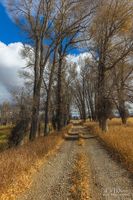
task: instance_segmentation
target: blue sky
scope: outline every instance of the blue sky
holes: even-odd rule
[[[3,7],[1,3],[0,4],[0,28],[1,26],[0,31],[0,41],[1,41],[6,44],[8,44],[16,42],[24,42],[26,38],[25,37],[23,33],[21,31],[11,20],[6,12],[5,8]]]
[[[9,89],[13,88],[14,86],[18,86],[22,84],[22,80],[19,79],[18,74],[18,70],[24,67],[25,63],[22,59],[19,54],[21,47],[22,44],[20,43],[26,41],[26,38],[19,28],[15,25],[9,17],[5,9],[0,2],[0,103],[6,100],[8,101],[10,98],[10,94]]]
[[[11,97],[10,96],[10,89],[11,89],[17,86],[21,86],[23,81],[19,78],[18,73],[19,70],[23,70],[21,69],[26,66],[25,60],[23,60],[21,54],[20,56],[20,52],[22,49],[22,43],[27,43],[28,41],[25,34],[21,30],[10,18],[7,13],[5,7],[4,8],[2,4],[5,0],[0,0],[2,3],[0,3],[0,103],[6,100],[8,101]],[[75,54],[73,55],[69,55],[69,61],[73,60],[75,63],[79,59],[80,53],[83,51],[76,49],[73,50],[68,53],[71,54]]]
[[[25,40],[27,40],[26,36],[16,24],[11,20],[6,11],[6,9],[0,2],[0,28],[1,26],[0,31],[0,41],[8,45],[8,44],[16,42],[28,42]],[[76,54],[76,55],[82,52],[81,48],[80,50],[76,49],[74,49],[70,51],[70,54]]]

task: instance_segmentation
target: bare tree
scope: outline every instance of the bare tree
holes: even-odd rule
[[[60,57],[59,60],[59,66],[61,66],[62,60],[65,55],[64,53],[66,48],[69,45],[66,45],[65,50],[63,47],[63,53],[61,47],[64,41],[68,41],[65,43],[71,43],[73,37],[75,37],[79,30],[85,26],[87,18],[91,13],[93,11],[79,12],[85,10],[82,3],[79,1],[74,1],[70,0],[66,2],[67,1],[61,0],[62,1],[48,0],[49,1],[42,0],[36,1],[32,0],[28,0],[20,1],[13,0],[12,2],[8,1],[9,7],[10,10],[14,19],[27,34],[30,40],[30,45],[31,43],[34,50],[34,62],[31,64],[34,68],[34,81],[33,92],[32,115],[30,135],[30,140],[34,140],[36,136],[38,128],[38,122],[40,102],[40,97],[41,87],[43,79],[43,73],[49,59],[51,59],[52,55],[58,45],[58,53]],[[60,101],[60,93],[58,89],[58,101]],[[60,117],[60,109],[58,109],[58,116],[59,114],[58,120]],[[58,88],[60,88],[60,80],[59,83]]]
[[[23,140],[25,136],[28,136],[30,122],[31,120],[31,108],[32,110],[31,101],[32,101],[31,94],[26,88],[18,88],[18,90],[16,90],[12,91],[13,99],[14,100],[13,111],[12,115],[14,123],[14,126],[11,132],[11,134],[9,138],[9,146],[15,146],[20,145]]]
[[[8,125],[6,124],[11,123],[11,107],[10,103],[5,101],[5,102],[2,103],[0,110],[1,117],[0,118],[0,123],[3,125]]]
[[[104,0],[100,2],[97,10],[96,15],[93,20],[90,32],[92,36],[92,47],[93,51],[97,52],[97,64],[98,76],[97,95],[98,93],[97,100],[97,106],[99,125],[103,131],[107,131],[108,127],[107,126],[107,120],[110,114],[111,110],[107,110],[111,107],[112,102],[108,96],[108,88],[106,87],[107,81],[106,83],[108,71],[115,67],[121,60],[125,58],[131,53],[133,49],[133,45],[131,37],[131,26],[127,27],[127,23],[130,22],[132,15],[132,8],[130,2],[117,0],[113,0],[105,1]]]
[[[61,37],[60,38],[58,48],[58,61],[57,80],[57,108],[56,115],[57,125],[57,129],[60,130],[61,128],[61,101],[62,81],[62,75],[63,61],[68,52],[76,45],[83,41],[81,37],[82,33],[86,28],[89,22],[90,17],[94,10],[94,9],[93,5],[91,8],[91,5],[87,11],[88,12],[83,13],[84,8],[83,6],[85,2],[81,3],[80,1],[74,2],[69,0],[67,4],[66,1],[61,1],[60,13],[58,16],[58,22],[56,27],[58,32],[63,36]],[[65,31],[65,35],[60,33],[64,33]],[[71,17],[71,18],[69,17],[70,15]]]
[[[113,82],[114,88],[113,86],[112,97],[113,99],[117,109],[119,113],[123,124],[126,124],[128,116],[129,116],[128,108],[127,107],[127,103],[130,102],[129,93],[132,88],[132,81],[133,71],[132,66],[131,64],[126,62],[126,61],[122,60],[119,64],[119,65],[114,68],[113,68],[112,72]]]

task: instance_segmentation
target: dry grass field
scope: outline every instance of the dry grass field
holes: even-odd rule
[[[87,166],[86,160],[86,156],[83,154],[77,154],[77,156],[76,160],[74,164],[73,173],[72,172],[71,178],[72,186],[70,190],[71,196],[73,200],[78,200],[78,199],[83,200],[87,200],[91,199],[89,197],[89,184],[88,179],[89,181],[89,175],[87,170],[86,169],[86,164]]]
[[[86,124],[89,129],[90,132],[97,135],[99,138],[112,154],[113,155],[114,155],[127,166],[129,170],[133,172],[133,118],[129,118],[128,121],[127,125],[122,125],[120,119],[115,119],[109,120],[109,131],[106,133],[102,133],[98,126],[98,124],[94,122],[87,122]]]
[[[7,148],[7,146],[8,136],[9,136],[11,132],[12,126],[0,126],[0,151]]]
[[[17,149],[11,149],[1,153],[0,156],[0,199],[4,199],[5,197],[5,193],[10,200],[11,198],[12,193],[14,193],[18,191],[18,193],[24,190],[28,187],[30,186],[29,178],[28,177],[32,171],[38,168],[41,162],[40,162],[49,151],[55,148],[55,147],[59,142],[61,138],[57,136],[50,136],[46,138],[41,138],[34,142],[23,146]],[[11,187],[12,191],[10,189]]]
[[[18,193],[20,193],[28,187],[30,187],[30,178],[31,174],[35,172],[40,166],[44,161],[48,155],[55,153],[58,148],[63,141],[62,136],[62,134],[64,134],[69,130],[70,126],[69,126],[65,128],[64,128],[60,135],[59,134],[53,133],[46,137],[41,137],[37,139],[33,142],[28,143],[22,146],[21,147],[8,149],[0,153],[0,199],[7,199],[11,200],[14,199],[14,195]],[[13,198],[12,196],[13,193]]]

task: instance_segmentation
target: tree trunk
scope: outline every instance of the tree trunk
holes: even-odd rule
[[[122,107],[122,103],[119,107],[119,112],[123,126],[124,125],[128,124],[127,123],[128,114],[125,107],[125,105],[124,103]]]
[[[61,117],[62,119],[61,114],[61,94],[62,84],[61,83],[62,79],[61,81],[62,77],[61,79],[62,73],[62,59],[60,59],[59,62],[58,72],[58,76],[57,91],[57,113],[56,117],[57,121],[57,130],[60,131],[61,129]]]
[[[122,124],[125,125],[127,124],[127,118],[125,117],[120,118],[122,119]]]
[[[50,101],[49,91],[48,91],[46,103],[45,112],[45,119],[44,132],[44,136],[48,135],[48,131],[49,117],[49,99]]]
[[[83,104],[82,113],[83,111],[83,120],[85,123],[86,119],[86,111],[85,104]]]
[[[86,119],[86,104],[85,95],[86,97],[85,92],[85,78],[83,76],[83,119],[85,123]]]
[[[50,101],[51,91],[52,83],[53,75],[55,67],[56,55],[56,49],[54,55],[53,63],[49,79],[49,82],[47,92],[46,109],[45,107],[45,118],[44,122],[45,121],[44,131],[44,135],[45,137],[48,133],[48,129],[49,119],[49,107]]]
[[[38,128],[39,113],[40,101],[40,95],[41,85],[41,81],[39,81],[38,86],[35,88],[34,89],[33,103],[32,112],[32,119],[31,126],[30,135],[29,139],[32,141],[35,139],[37,134]]]
[[[107,122],[108,116],[107,118],[108,113],[107,115],[108,110],[106,109],[108,109],[106,105],[106,100],[105,96],[106,98],[105,87],[105,67],[103,63],[101,61],[101,64],[99,66],[99,75],[98,79],[99,77],[98,82],[98,106],[97,104],[98,110],[98,114],[99,126],[103,132],[107,132],[108,130],[108,126]]]
[[[38,39],[36,41],[35,59],[35,64],[34,71],[35,75],[34,82],[33,101],[32,109],[32,113],[31,126],[29,138],[32,142],[36,137],[38,129],[38,121],[39,115],[40,99],[40,93],[42,80],[41,80],[42,78],[40,73],[41,73],[40,65],[41,61],[41,41],[42,40]]]
[[[127,111],[124,98],[125,98],[124,93],[124,84],[122,84],[120,89],[121,90],[117,92],[119,92],[118,95],[118,107],[117,105],[119,113],[121,118],[122,124],[126,125],[128,116],[128,111]]]
[[[107,132],[108,130],[108,120],[105,118],[101,119],[99,122],[99,126],[103,132]]]

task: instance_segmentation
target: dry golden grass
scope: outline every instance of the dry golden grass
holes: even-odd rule
[[[77,142],[77,143],[79,146],[83,146],[85,142],[81,137]]]
[[[70,190],[71,196],[72,199],[75,200],[88,200],[90,199],[89,182],[89,176],[87,168],[86,157],[84,154],[77,154],[77,156],[73,170],[73,172],[71,176],[72,186]]]
[[[37,139],[33,142],[31,142],[20,147],[15,149],[16,148],[9,149],[5,151],[0,153],[0,199],[3,200],[14,200],[17,195],[23,192],[28,188],[29,188],[32,182],[32,177],[33,175],[41,166],[47,159],[49,155],[56,153],[56,152],[62,143],[63,142],[62,135],[63,133],[68,131],[69,127],[69,126],[63,130],[62,134],[56,135],[58,134],[53,134],[46,137],[41,137]]]
[[[88,126],[90,132],[99,136],[100,140],[102,140],[108,149],[124,163],[129,170],[133,172],[133,118],[129,118],[127,125],[122,125],[120,119],[114,119],[110,121],[109,122],[109,131],[106,133],[102,133],[98,126],[98,124],[93,122],[89,123],[89,121],[86,125]]]
[[[8,138],[11,132],[13,126],[9,125],[7,126],[0,126],[0,151],[6,149],[8,145],[7,144]]]

